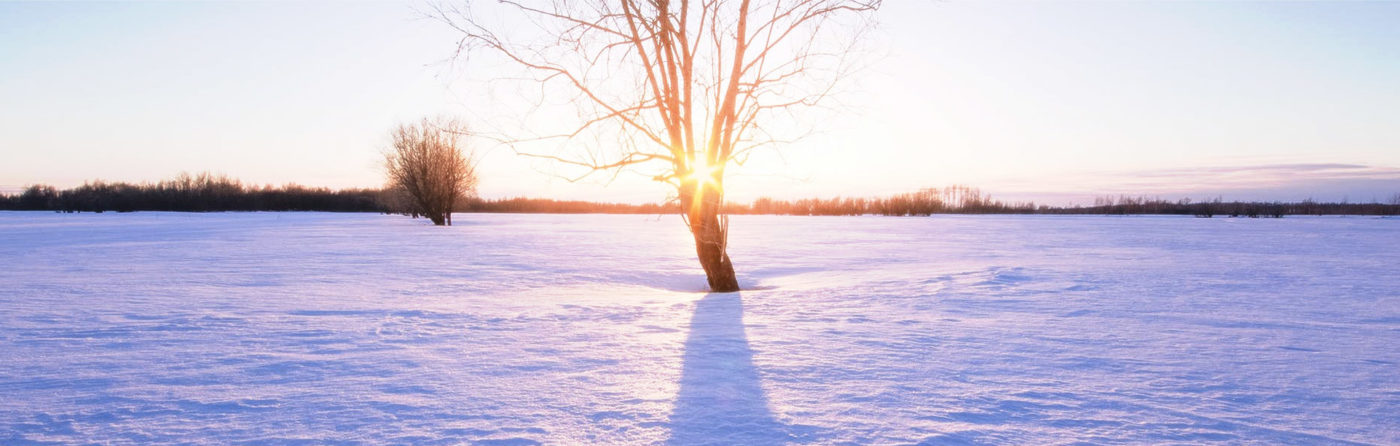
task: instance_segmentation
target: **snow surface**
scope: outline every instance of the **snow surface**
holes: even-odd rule
[[[1400,444],[1400,219],[1356,218],[1213,219],[1091,216],[733,217],[730,249],[747,292],[709,295],[678,216],[458,215],[449,229],[397,216],[322,213],[134,214],[7,213],[0,218],[0,442],[192,443],[635,444],[993,444],[1118,443]]]

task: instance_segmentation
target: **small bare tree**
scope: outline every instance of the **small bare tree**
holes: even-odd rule
[[[694,238],[697,254],[713,292],[738,291],[738,284],[727,251],[728,221],[724,213],[724,173],[731,163],[742,164],[752,150],[789,140],[795,110],[820,103],[852,66],[847,57],[869,23],[869,14],[880,7],[880,0],[500,0],[490,20],[480,19],[474,9],[437,6],[434,15],[461,33],[458,55],[489,54],[505,65],[523,69],[525,82],[538,83],[541,102],[572,102],[577,108],[576,120],[556,131],[501,136],[501,140],[514,148],[521,144],[558,141],[563,151],[552,154],[516,149],[517,153],[550,159],[583,170],[574,180],[596,172],[632,168],[675,187],[681,213]]]
[[[458,202],[474,193],[477,182],[474,160],[463,151],[460,137],[466,133],[465,126],[454,120],[426,118],[417,123],[400,125],[391,132],[392,146],[385,154],[385,165],[389,186],[400,190],[410,197],[411,214],[427,216],[435,225],[451,225],[452,218],[451,214]]]

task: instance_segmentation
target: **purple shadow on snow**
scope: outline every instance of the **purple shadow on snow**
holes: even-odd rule
[[[678,445],[729,444],[761,445],[786,443],[793,439],[792,427],[777,421],[770,410],[744,329],[741,293],[730,293],[711,293],[697,302],[686,343],[678,396],[670,418],[671,436],[667,444]]]

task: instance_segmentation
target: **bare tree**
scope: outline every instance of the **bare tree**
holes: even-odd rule
[[[713,292],[738,291],[738,284],[727,251],[728,221],[724,212],[724,173],[731,164],[743,164],[752,150],[786,141],[796,110],[821,103],[851,67],[848,57],[881,0],[593,0],[557,1],[500,0],[491,20],[480,18],[478,9],[437,6],[434,15],[461,33],[457,55],[468,58],[485,52],[525,72],[524,81],[540,84],[541,99],[562,98],[577,106],[576,121],[555,133],[506,135],[500,139],[522,154],[550,159],[583,170],[574,180],[596,173],[631,168],[675,187],[681,213],[694,238],[698,257]],[[562,150],[552,154],[519,149],[520,144],[556,141]]]
[[[460,137],[466,133],[465,126],[454,120],[425,118],[418,123],[400,125],[391,132],[392,146],[385,154],[385,166],[390,187],[399,189],[411,197],[410,212],[415,216],[422,215],[428,218],[436,225],[451,225],[451,214],[458,202],[475,191],[477,180],[473,159],[464,154]]]

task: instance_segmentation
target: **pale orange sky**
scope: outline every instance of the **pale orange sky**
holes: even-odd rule
[[[730,198],[881,195],[957,183],[978,186],[1001,198],[1084,202],[1097,193],[1256,199],[1386,199],[1400,189],[1400,47],[1400,3],[1182,3],[932,2],[887,2],[874,43],[881,53],[841,97],[840,115],[812,117],[816,135],[731,170],[728,187]],[[90,179],[153,181],[184,171],[219,171],[249,182],[340,187],[379,186],[378,154],[392,125],[425,115],[450,114],[488,122],[499,107],[472,78],[489,77],[491,68],[443,64],[454,48],[455,35],[442,25],[419,18],[406,3],[0,3],[0,187],[9,190],[37,182],[69,187]],[[483,197],[529,196],[635,202],[660,201],[668,191],[640,175],[622,175],[615,181],[570,183],[549,175],[558,169],[479,142]]]

